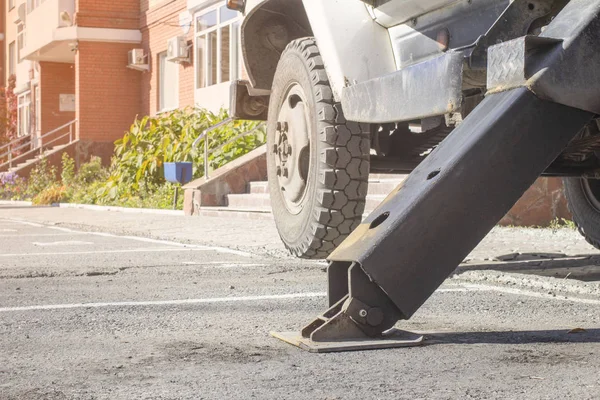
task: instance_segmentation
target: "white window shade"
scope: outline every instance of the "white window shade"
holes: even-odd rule
[[[179,104],[179,64],[167,61],[167,52],[159,54],[159,111],[166,111],[178,108]]]

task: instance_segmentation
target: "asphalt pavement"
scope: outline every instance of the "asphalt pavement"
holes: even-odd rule
[[[502,229],[494,232],[454,277],[448,280],[410,321],[401,321],[397,327],[425,334],[426,345],[414,348],[313,355],[272,338],[268,332],[298,330],[326,308],[326,263],[292,259],[282,249],[271,221],[235,220],[113,213],[97,211],[0,206],[0,399],[494,399],[600,399],[600,285],[594,277],[597,252],[571,232]],[[572,279],[576,267],[592,271],[590,279]],[[552,274],[547,273],[546,262],[552,262]],[[530,269],[526,274],[517,269],[525,265]]]

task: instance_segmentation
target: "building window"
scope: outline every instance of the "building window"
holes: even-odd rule
[[[37,132],[41,132],[41,118],[42,114],[41,105],[41,93],[40,86],[36,85],[34,90],[35,96],[35,131]]]
[[[230,10],[225,5],[220,5],[198,13],[195,20],[196,42],[196,88],[198,89],[233,80],[238,79],[240,72],[239,52],[240,22],[241,18],[238,12]]]
[[[16,44],[14,41],[9,44],[8,53],[9,63],[8,67],[9,75],[14,75],[16,72]]]
[[[17,27],[17,56],[18,62],[21,62],[21,52],[22,50],[25,46],[26,39],[24,27],[23,23],[19,23]]]
[[[167,53],[165,52],[158,55],[159,65],[159,111],[166,111],[178,108],[179,104],[179,64],[173,62],[167,61]]]
[[[18,103],[17,122],[18,136],[21,137],[29,135],[31,132],[31,92],[27,92],[18,96]]]
[[[31,12],[42,4],[45,0],[27,0],[27,13],[29,13]]]

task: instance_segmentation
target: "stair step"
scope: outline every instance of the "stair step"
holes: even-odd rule
[[[249,185],[249,193],[254,194],[263,194],[268,193],[268,182],[266,181],[259,181],[257,182],[250,182]]]
[[[230,209],[241,210],[256,210],[271,211],[271,206],[270,197],[267,193],[261,194],[255,193],[253,194],[231,194],[227,196],[228,200],[228,206]],[[377,207],[387,196],[386,194],[367,195],[365,208],[367,211],[371,211]]]
[[[374,182],[370,180],[368,190],[368,195],[384,195],[386,196],[394,190],[399,184],[403,182],[403,180],[396,180],[392,181],[376,181]]]
[[[390,193],[401,183],[406,179],[407,175],[391,175],[395,179],[381,178],[374,178],[370,179],[369,184],[368,194],[373,195],[386,195]],[[265,181],[249,182],[248,194],[268,194],[269,191],[268,186],[268,182]]]
[[[402,174],[377,173],[373,174],[370,174],[369,179],[370,181],[379,180],[392,180],[392,181],[396,180],[396,181],[405,179],[408,175]]]
[[[365,210],[366,213],[368,213],[375,209],[387,196],[388,195],[368,195],[366,199]]]
[[[253,194],[230,194],[227,196],[228,200],[228,206],[231,208],[270,208],[271,206],[270,200],[270,196],[266,193],[255,193]]]

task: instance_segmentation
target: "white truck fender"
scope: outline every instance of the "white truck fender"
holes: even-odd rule
[[[375,22],[365,3],[358,0],[302,0],[315,37],[320,50],[336,101],[342,101],[342,91],[344,87],[386,75],[396,71],[396,64],[388,30]]]

